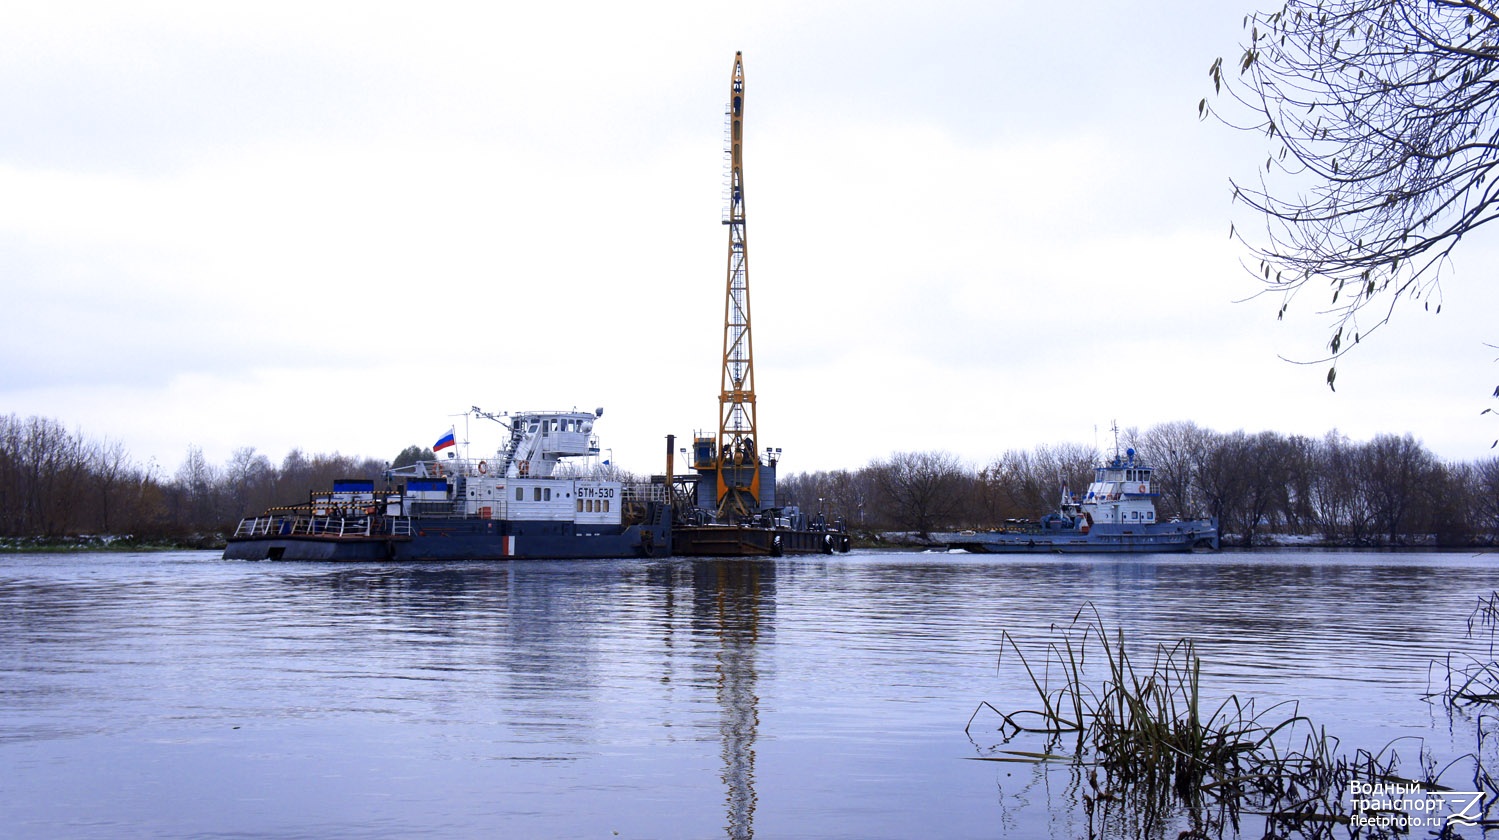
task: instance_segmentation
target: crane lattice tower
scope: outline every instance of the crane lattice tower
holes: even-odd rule
[[[758,511],[761,492],[754,383],[743,169],[744,72],[741,53],[736,52],[731,79],[730,99],[726,111],[725,157],[728,168],[727,201],[723,222],[729,228],[717,470],[718,514],[749,515]]]

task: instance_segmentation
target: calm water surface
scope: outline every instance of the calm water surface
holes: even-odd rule
[[[995,666],[1002,632],[1039,646],[1087,603],[1141,647],[1188,637],[1198,642],[1208,690],[1275,701],[1291,699],[1351,749],[1418,735],[1439,758],[1471,751],[1472,735],[1427,701],[1428,663],[1452,650],[1487,650],[1464,634],[1477,599],[1499,588],[1496,558],[1466,554],[1266,553],[1123,559],[985,558],[966,555],[879,553],[762,562],[687,560],[415,566],[227,563],[212,552],[0,556],[0,834],[16,837],[280,837],[851,838],[1080,836],[1087,833],[1065,770],[966,760],[986,753],[996,738],[963,730],[981,700],[1005,709],[1033,705],[1022,674]]]

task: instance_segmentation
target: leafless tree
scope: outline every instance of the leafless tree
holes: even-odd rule
[[[1478,467],[1470,463],[1437,463],[1429,480],[1422,488],[1421,511],[1421,526],[1423,531],[1431,534],[1437,544],[1443,546],[1472,545],[1483,527],[1482,503],[1471,490],[1478,484]]]
[[[122,523],[120,508],[128,506],[128,488],[139,483],[140,478],[122,441],[111,441],[106,439],[91,447],[91,460],[93,516],[94,527],[103,533],[111,533],[114,526]]]
[[[1255,534],[1262,527],[1277,529],[1285,523],[1280,517],[1289,505],[1289,492],[1292,481],[1291,471],[1293,450],[1289,441],[1277,433],[1265,431],[1249,436],[1244,442],[1242,467],[1243,471],[1243,545],[1247,547],[1253,545]]]
[[[1284,507],[1280,512],[1280,517],[1286,529],[1292,533],[1307,533],[1315,528],[1316,517],[1314,510],[1312,485],[1316,478],[1317,451],[1318,441],[1298,434],[1285,438],[1283,453],[1286,485],[1284,497]]]
[[[82,494],[87,474],[87,452],[82,435],[68,432],[61,422],[49,418],[31,417],[25,421],[21,439],[23,471],[23,517],[31,533],[49,537],[61,536],[73,528],[77,501]]]
[[[1161,495],[1160,517],[1190,519],[1205,514],[1208,508],[1200,488],[1199,474],[1216,438],[1214,433],[1189,421],[1179,421],[1160,424],[1151,428],[1140,436],[1140,450],[1155,468],[1155,483]]]
[[[1040,445],[1034,451],[1010,450],[991,463],[982,473],[987,492],[996,502],[995,507],[1004,514],[1001,518],[1034,518],[1055,509],[1059,504],[1062,486],[1079,495],[1088,486],[1097,462],[1097,454],[1093,447],[1083,444],[1065,443],[1056,445]]]
[[[841,520],[853,528],[861,528],[866,507],[872,495],[872,479],[868,471],[833,470],[835,471],[791,474],[778,478],[777,501],[781,507],[797,506],[805,513],[815,515],[820,513],[832,520]]]
[[[1466,492],[1473,498],[1473,524],[1476,531],[1489,534],[1491,538],[1499,538],[1499,458],[1488,458],[1473,465],[1471,482],[1467,485]]]
[[[1216,438],[1197,471],[1197,482],[1212,515],[1219,518],[1221,527],[1225,532],[1238,533],[1248,538],[1244,507],[1247,479],[1246,467],[1250,449],[1249,436],[1241,430]]]
[[[183,461],[174,475],[172,507],[175,521],[179,528],[188,530],[214,524],[218,507],[219,473],[206,458],[201,448],[194,444],[188,447]]]
[[[274,504],[273,491],[275,469],[266,455],[257,453],[253,446],[236,448],[221,474],[225,487],[226,503],[230,510],[242,516]]]
[[[1439,462],[1423,445],[1410,435],[1398,436],[1385,434],[1377,436],[1363,447],[1362,468],[1359,474],[1365,495],[1375,524],[1391,543],[1400,542],[1403,537],[1417,530],[1413,514],[1418,511],[1427,491],[1434,483],[1439,473]]]
[[[1493,170],[1499,161],[1499,11],[1479,0],[1290,0],[1277,11],[1248,14],[1237,76],[1225,69],[1221,57],[1209,69],[1215,93],[1228,92],[1231,105],[1217,97],[1198,103],[1201,116],[1211,112],[1231,126],[1264,132],[1272,149],[1255,182],[1235,181],[1234,197],[1266,222],[1262,235],[1235,231],[1258,259],[1252,268],[1267,291],[1283,294],[1281,317],[1294,297],[1309,286],[1321,286],[1328,296],[1324,313],[1331,316],[1327,383],[1334,385],[1337,359],[1388,321],[1398,305],[1407,300],[1441,311],[1440,274],[1458,241],[1499,215]]]
[[[889,460],[873,464],[870,469],[881,495],[886,501],[885,509],[895,526],[923,534],[950,523],[962,508],[965,491],[970,489],[971,481],[960,459],[950,453],[907,452],[893,454]]]
[[[1309,486],[1309,500],[1315,525],[1326,538],[1358,544],[1368,540],[1373,518],[1359,484],[1362,456],[1360,447],[1334,429],[1317,442],[1314,451],[1315,463],[1314,476]]]
[[[873,483],[870,477],[862,471],[836,470],[828,474],[827,491],[826,497],[829,501],[829,516],[843,519],[850,527],[861,529],[865,527],[865,519],[866,509],[874,495]]]

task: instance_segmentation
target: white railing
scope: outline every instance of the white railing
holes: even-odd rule
[[[666,486],[662,484],[649,483],[623,484],[622,491],[622,498],[626,501],[653,502],[666,502],[669,498]]]
[[[287,514],[242,519],[235,530],[234,538],[275,537],[315,537],[332,539],[389,536],[410,536],[412,532],[411,521],[405,517],[388,518],[367,516],[348,517],[338,516],[314,516],[295,514]]]

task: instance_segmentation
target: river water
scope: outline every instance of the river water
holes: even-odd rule
[[[1487,651],[1487,641],[1468,637],[1468,619],[1480,599],[1499,588],[1499,567],[1490,554],[1273,552],[1131,558],[1031,558],[885,552],[748,562],[681,559],[406,566],[223,562],[214,552],[0,555],[0,833],[17,838],[209,837],[912,838],[1087,836],[1065,767],[983,761],[999,740],[982,712],[970,737],[964,727],[983,701],[1012,709],[1036,705],[1024,673],[997,659],[1006,632],[1034,656],[1084,606],[1142,649],[1188,637],[1196,641],[1209,694],[1296,701],[1350,750],[1417,736],[1439,761],[1473,751],[1472,726],[1426,700],[1430,662],[1452,651]],[[1405,740],[1399,754],[1414,760],[1420,748]]]

